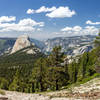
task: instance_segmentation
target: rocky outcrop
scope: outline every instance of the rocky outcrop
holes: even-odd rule
[[[18,51],[26,47],[33,46],[34,46],[34,43],[31,43],[29,37],[27,35],[23,35],[19,37],[16,41],[11,52],[11,54],[16,52],[17,51]]]
[[[62,51],[63,51],[68,55],[74,56],[79,54],[83,54],[85,52],[90,51],[93,47],[93,42],[95,38],[95,36],[88,35],[84,36],[80,36],[66,37],[58,37],[51,39],[47,39],[49,40],[44,41],[45,45],[44,50],[43,48],[44,52],[51,52],[53,48],[53,47],[61,45],[60,46],[62,47]]]
[[[87,45],[74,49],[72,54],[75,56],[83,54],[84,52],[88,52],[92,50],[93,48],[94,47],[90,45]]]

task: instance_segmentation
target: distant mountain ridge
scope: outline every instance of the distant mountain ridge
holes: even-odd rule
[[[54,47],[58,45],[60,45],[62,48],[62,52],[63,50],[66,54],[71,55],[76,55],[81,54],[85,52],[90,51],[93,47],[93,42],[96,36],[88,35],[84,35],[86,36],[81,36],[65,37],[58,37],[50,39],[44,40],[46,41],[41,41],[34,39],[30,38],[30,40],[34,45],[35,43],[35,46],[39,48],[42,52],[47,54],[51,52],[53,48]],[[0,55],[2,55],[6,53],[10,53],[15,43],[16,39],[17,38],[0,38]]]
[[[60,45],[62,47],[62,51],[69,55],[76,55],[81,54],[85,52],[90,51],[93,47],[93,42],[96,36],[86,35],[85,36],[81,36],[67,37],[58,37],[51,39],[49,39],[44,42],[45,44],[45,46],[43,50],[45,52],[51,52],[53,47],[58,46],[56,45]]]

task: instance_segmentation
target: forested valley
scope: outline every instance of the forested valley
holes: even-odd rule
[[[4,55],[0,57],[0,87],[1,89],[14,91],[30,93],[48,91],[54,91],[59,90],[70,87],[73,84],[79,84],[87,82],[87,81],[100,76],[100,34],[99,32],[99,36],[97,36],[94,42],[94,49],[91,50],[93,51],[87,52],[86,52],[83,54],[76,57],[72,58],[72,62],[69,63],[69,61],[66,54],[65,55],[63,51],[62,53],[62,48],[59,46],[54,47],[52,51],[48,56],[41,53],[35,55],[27,54],[20,52],[21,50],[13,54],[9,55]]]

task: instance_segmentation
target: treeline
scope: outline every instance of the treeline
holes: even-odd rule
[[[67,55],[65,55],[60,46],[56,46],[52,51],[49,56],[42,56],[36,59],[34,63],[28,64],[20,64],[21,67],[15,68],[16,69],[11,68],[8,74],[9,74],[9,78],[5,77],[5,75],[2,75],[0,78],[0,88],[8,90],[15,91],[26,92],[31,93],[45,91],[53,91],[62,89],[72,84],[80,82],[79,83],[89,80],[93,76],[99,75],[96,73],[100,71],[100,34],[99,35],[94,42],[95,44],[95,49],[94,49],[90,52],[86,52],[82,55],[77,58],[77,57],[72,59],[74,60],[70,63],[68,61]],[[4,70],[3,71],[7,71],[10,69],[7,66],[5,67],[9,69]],[[3,70],[0,70],[1,73],[2,71]],[[11,62],[10,63],[11,65]]]

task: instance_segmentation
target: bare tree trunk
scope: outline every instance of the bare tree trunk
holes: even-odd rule
[[[56,90],[59,90],[58,82],[58,78],[56,81]]]
[[[34,85],[34,83],[32,83],[32,92],[35,92]]]

